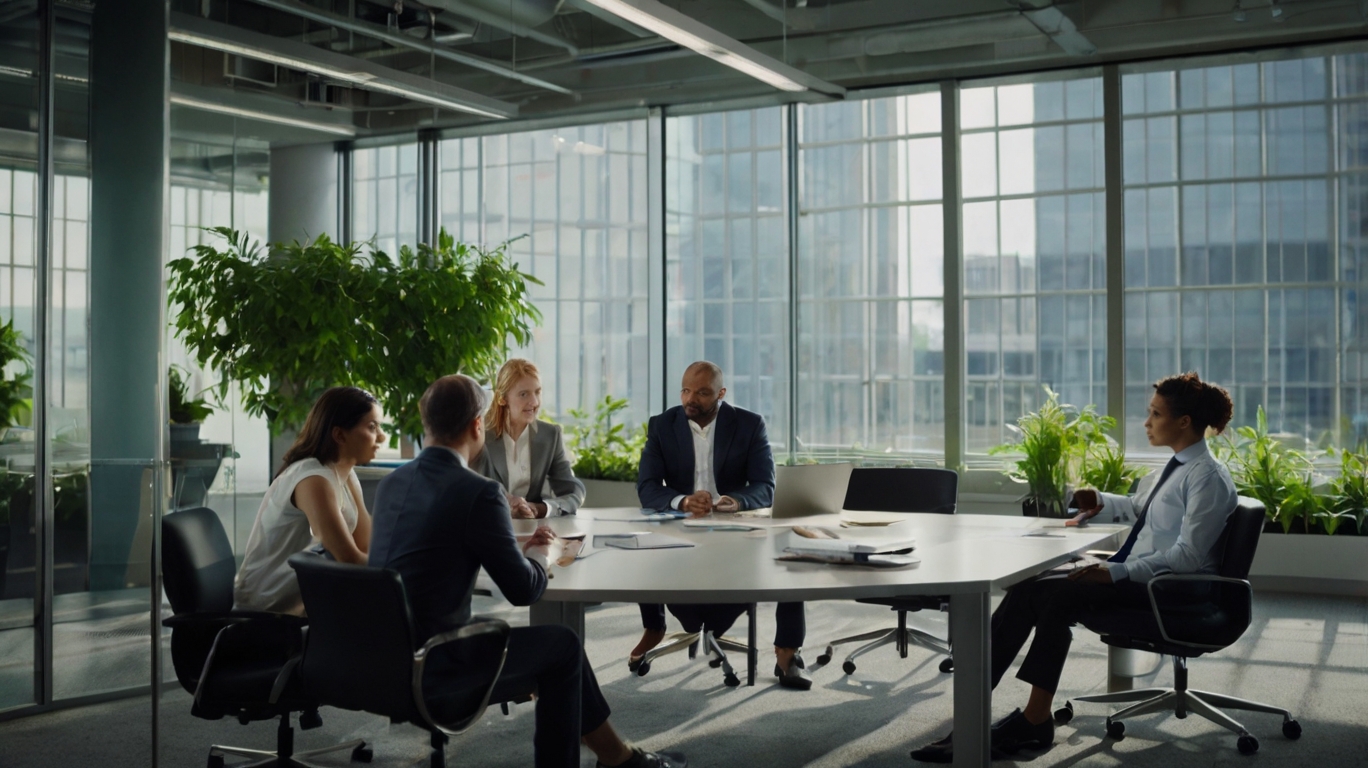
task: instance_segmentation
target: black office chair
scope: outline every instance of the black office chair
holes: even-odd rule
[[[208,768],[223,768],[225,755],[257,758],[254,768],[307,768],[306,758],[351,748],[353,760],[369,762],[373,752],[362,740],[295,753],[290,713],[300,712],[300,728],[309,729],[322,725],[317,702],[301,695],[292,674],[302,648],[303,618],[280,614],[233,610],[234,555],[216,512],[200,506],[167,514],[162,520],[162,567],[165,591],[174,613],[162,623],[172,629],[171,654],[178,681],[193,695],[192,714],[205,719],[237,718],[243,724],[256,720],[279,719],[276,751],[212,745],[208,756]]]
[[[1110,646],[1148,651],[1172,656],[1175,682],[1173,688],[1153,688],[1075,697],[1075,702],[1134,703],[1106,718],[1107,735],[1120,740],[1126,729],[1121,719],[1171,709],[1178,718],[1185,718],[1191,711],[1238,734],[1237,747],[1243,755],[1258,752],[1258,740],[1236,721],[1216,707],[1283,715],[1282,732],[1288,739],[1298,739],[1302,728],[1286,709],[1216,693],[1187,689],[1187,659],[1226,648],[1238,640],[1250,624],[1252,612],[1252,590],[1247,579],[1266,515],[1263,503],[1242,496],[1224,528],[1222,549],[1223,553],[1219,574],[1163,574],[1148,582],[1150,608],[1109,611],[1083,622],[1086,627],[1102,635],[1101,640]],[[1055,713],[1057,722],[1067,722],[1073,715],[1072,701]]]
[[[852,471],[844,504],[845,510],[951,514],[956,512],[958,476],[953,470],[936,468],[901,467],[857,468]],[[856,602],[886,606],[898,613],[898,626],[842,638],[829,642],[817,661],[825,666],[833,659],[835,646],[857,642],[865,643],[847,656],[843,664],[844,673],[849,674],[856,672],[855,658],[885,645],[895,643],[901,658],[907,658],[909,646],[914,644],[948,657],[952,654],[948,641],[907,625],[907,613],[920,610],[948,611],[948,596],[909,596],[905,597],[860,599]],[[953,672],[953,658],[945,658],[938,668],[945,673]]]
[[[429,731],[432,740],[431,767],[444,768],[446,742],[481,719],[506,658],[510,627],[498,619],[478,619],[458,629],[433,636],[420,646],[417,641],[402,579],[394,570],[336,563],[308,553],[291,556],[289,563],[296,572],[310,622],[299,672],[306,692],[326,705],[381,715],[396,723],[410,722]],[[426,662],[434,648],[460,642],[467,658],[479,660],[469,665],[473,672],[469,688],[424,692],[423,678]]]
[[[724,651],[730,650],[746,654],[747,664],[747,686],[754,686],[757,672],[758,654],[756,641],[757,627],[757,607],[755,603],[747,605],[748,635],[746,644],[725,636],[719,636],[704,626],[700,632],[681,632],[671,633],[656,647],[646,652],[635,666],[628,666],[639,676],[644,676],[651,670],[651,662],[660,657],[687,649],[689,659],[695,658],[701,642],[706,654],[713,656],[709,661],[709,667],[722,668],[724,675],[724,684],[729,687],[737,687],[741,683]]]

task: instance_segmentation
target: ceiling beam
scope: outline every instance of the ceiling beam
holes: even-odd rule
[[[170,40],[259,60],[315,74],[358,88],[393,95],[447,109],[492,118],[508,118],[518,116],[517,105],[443,83],[289,39],[280,38],[173,11],[171,18]]]

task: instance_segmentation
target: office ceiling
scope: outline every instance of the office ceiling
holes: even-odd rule
[[[1098,65],[1102,63],[1358,38],[1368,33],[1368,0],[773,0],[626,0],[630,4],[679,14],[749,55],[757,53],[796,69],[809,83],[807,90],[785,91],[682,46],[605,10],[608,0],[172,0],[171,68],[174,130],[187,137],[211,138],[228,132],[258,145],[325,141],[521,119],[551,118],[661,105],[731,106],[840,98],[840,92],[920,82]],[[0,1],[0,80],[23,69],[35,0]],[[59,65],[77,73],[63,85],[73,88],[79,76],[82,39],[59,48]],[[62,0],[61,14],[75,18],[92,7],[86,0]],[[483,115],[452,108],[474,104]]]

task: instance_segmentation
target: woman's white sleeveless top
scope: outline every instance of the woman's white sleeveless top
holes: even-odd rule
[[[294,572],[287,563],[288,557],[322,543],[311,527],[304,512],[293,505],[291,499],[298,483],[309,476],[322,477],[333,485],[348,531],[354,533],[358,519],[358,512],[349,485],[355,475],[353,470],[345,482],[330,468],[312,457],[291,464],[272,482],[263,499],[249,537],[243,562],[234,581],[234,608],[239,609],[304,615],[304,607]]]

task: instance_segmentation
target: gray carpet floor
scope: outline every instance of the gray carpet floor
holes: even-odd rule
[[[937,671],[938,657],[915,649],[904,661],[889,647],[861,658],[855,675],[843,675],[838,662],[814,670],[814,690],[800,693],[777,687],[764,652],[756,687],[725,688],[720,671],[680,654],[662,658],[645,678],[629,674],[623,659],[641,631],[635,605],[606,605],[590,611],[588,654],[614,711],[612,722],[625,737],[646,747],[685,751],[692,766],[809,766],[813,768],[911,766],[907,751],[951,728],[951,677]],[[1305,728],[1299,742],[1284,740],[1276,715],[1236,715],[1261,741],[1261,751],[1251,758],[1237,754],[1234,735],[1198,717],[1144,716],[1129,721],[1125,738],[1117,742],[1104,737],[1105,706],[1079,704],[1074,721],[1058,728],[1053,749],[1022,756],[1015,762],[1037,766],[1317,766],[1323,768],[1368,766],[1368,599],[1267,593],[1256,597],[1256,621],[1239,643],[1221,653],[1191,662],[1190,685],[1289,707]],[[150,764],[150,699],[140,697],[0,723],[0,766],[145,766]],[[211,742],[271,749],[275,729],[269,722],[242,726],[231,720],[203,721],[189,716],[189,696],[180,692],[163,694],[161,765],[199,768]],[[359,713],[323,709],[324,727],[296,734],[299,750],[356,737],[374,742],[375,766],[425,765],[426,734],[418,729]],[[533,706],[525,703],[504,716],[496,708],[448,749],[449,766],[532,766]],[[822,640],[893,623],[894,615],[873,607],[844,603],[812,603],[808,607],[810,663],[821,651]],[[1092,634],[1079,630],[1060,699],[1105,690],[1106,648]],[[994,694],[995,718],[1024,703],[1028,689],[1011,677]],[[476,611],[524,624],[526,612],[485,601]],[[761,641],[773,634],[773,608],[760,606]],[[914,616],[917,626],[943,633],[944,616]],[[1173,677],[1166,664],[1141,684],[1170,685]],[[346,766],[346,753],[316,760],[320,766]],[[587,749],[582,764],[595,764]]]

